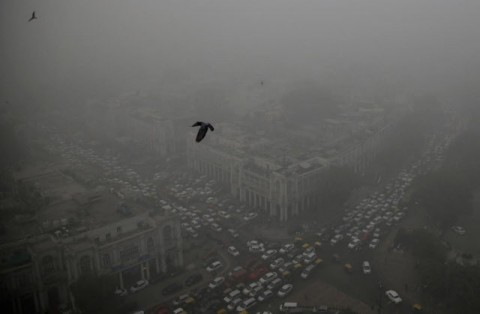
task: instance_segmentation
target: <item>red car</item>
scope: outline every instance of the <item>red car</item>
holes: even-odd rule
[[[250,280],[257,280],[264,275],[270,271],[267,268],[263,267],[261,267],[250,273],[248,277],[249,277]]]
[[[256,261],[250,265],[250,267],[246,268],[250,271],[254,271],[260,268],[266,268],[266,266],[264,262],[262,261],[256,260],[258,261]]]
[[[240,269],[231,273],[230,275],[230,279],[234,282],[238,283],[239,282],[243,282],[245,278],[247,275],[247,271],[243,268]]]
[[[158,314],[166,314],[170,313],[169,307],[166,305],[160,305],[156,307],[153,313]]]

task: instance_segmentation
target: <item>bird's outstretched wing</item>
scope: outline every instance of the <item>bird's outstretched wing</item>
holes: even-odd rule
[[[206,127],[201,127],[198,132],[196,138],[196,142],[200,142],[205,136],[207,132],[208,128]]]
[[[202,122],[198,121],[192,125],[192,127],[199,126],[203,125],[202,124]]]
[[[35,11],[34,10],[30,19],[27,21],[29,22],[35,19],[36,19]]]
[[[207,125],[210,130],[213,131],[214,131],[214,128],[210,123]]]

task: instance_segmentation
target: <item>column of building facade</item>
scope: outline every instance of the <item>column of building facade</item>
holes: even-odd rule
[[[177,265],[175,266],[182,266],[184,261],[183,262],[182,240],[181,233],[181,229],[179,225],[177,223],[174,229],[175,229],[176,233],[177,253]]]

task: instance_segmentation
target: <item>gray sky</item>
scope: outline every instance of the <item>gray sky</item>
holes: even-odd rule
[[[100,88],[114,92],[125,89],[133,90],[142,86],[145,81],[164,81],[167,71],[180,69],[195,80],[220,81],[236,78],[271,79],[290,76],[296,79],[316,77],[326,80],[332,77],[352,85],[364,81],[382,81],[386,78],[414,82],[428,89],[478,84],[480,63],[480,1],[443,0],[427,1],[418,0],[378,1],[342,1],[314,0],[310,1],[250,0],[237,1],[217,0],[191,1],[169,0],[1,0],[0,5],[0,75],[1,93],[4,98],[19,99],[19,94],[48,99],[53,94],[60,98],[65,94],[95,94]],[[26,23],[33,9],[37,12],[38,20]]]

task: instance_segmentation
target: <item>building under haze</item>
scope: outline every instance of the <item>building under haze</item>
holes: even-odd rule
[[[190,167],[215,179],[229,188],[233,196],[252,207],[257,208],[282,221],[286,221],[287,219],[315,206],[319,196],[315,188],[320,183],[323,173],[328,167],[328,160],[314,156],[307,156],[298,151],[301,156],[292,157],[293,152],[286,153],[284,147],[280,148],[265,138],[254,139],[233,129],[229,132],[224,129],[223,133],[212,136],[200,145],[191,140],[187,141],[187,159]]]
[[[208,134],[205,140],[200,144],[193,141],[193,132],[187,139],[187,161],[190,168],[207,175],[228,187],[233,196],[252,207],[263,211],[272,217],[284,221],[305,211],[320,206],[319,201],[324,172],[332,165],[347,166],[357,173],[363,174],[368,168],[374,164],[378,148],[383,143],[391,128],[401,115],[397,112],[394,118],[387,116],[384,109],[377,105],[368,103],[353,110],[348,110],[354,105],[345,105],[344,113],[336,119],[321,120],[317,124],[304,126],[285,131],[282,123],[287,119],[284,114],[278,112],[278,108],[271,114],[259,112],[260,116],[265,116],[266,130],[252,131],[226,124],[218,124],[213,134]],[[281,120],[275,122],[275,117]]]
[[[180,223],[176,216],[166,216],[134,203],[120,203],[111,193],[88,192],[78,193],[77,189],[81,188],[54,170],[26,180],[44,181],[63,180],[63,193],[57,189],[42,191],[54,200],[51,204],[32,219],[17,219],[6,225],[5,233],[1,236],[2,244],[0,248],[0,299],[2,312],[15,313],[32,313],[55,309],[62,304],[68,304],[71,300],[69,287],[83,275],[92,274],[114,276],[118,287],[128,288],[140,279],[149,279],[183,265],[183,253]],[[74,196],[68,196],[68,190],[76,190]]]

